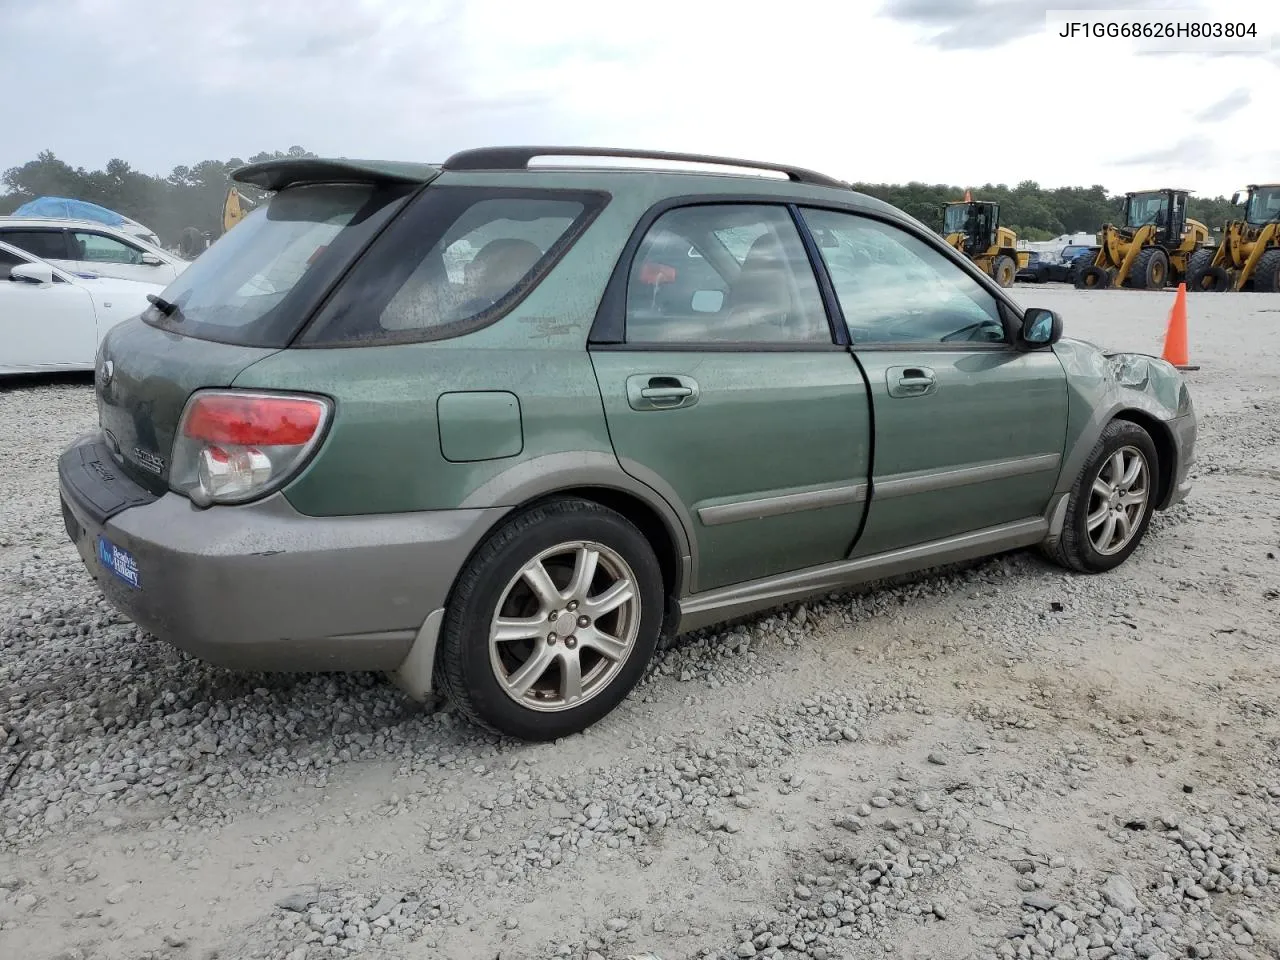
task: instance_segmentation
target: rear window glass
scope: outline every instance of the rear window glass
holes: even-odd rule
[[[187,336],[249,346],[282,347],[289,343],[328,290],[372,236],[398,208],[411,187],[364,184],[320,184],[288,188],[270,197],[187,267],[160,295],[174,309],[149,308],[143,315],[145,321]]]
[[[432,186],[384,232],[357,265],[301,339],[306,345],[439,339],[474,329],[496,319],[522,299],[579,234],[603,204],[602,196],[550,190],[518,190]]]

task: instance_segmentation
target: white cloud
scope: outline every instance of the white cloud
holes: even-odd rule
[[[1278,127],[1261,119],[1280,112],[1275,59],[1263,55],[1213,60],[1187,55],[1146,57],[1124,44],[1050,37],[1043,10],[1096,5],[1092,0],[909,0],[876,4],[803,0],[758,7],[693,0],[648,0],[642,6],[547,0],[534,4],[503,0],[277,0],[266,6],[242,0],[199,5],[157,0],[47,0],[12,10],[0,41],[0,59],[15,86],[40,92],[35,108],[10,126],[0,144],[0,168],[20,163],[49,147],[73,165],[99,166],[115,155],[147,170],[301,144],[319,153],[436,160],[459,148],[502,143],[573,143],[706,152],[797,163],[850,180],[947,182],[964,185],[1032,179],[1046,185],[1103,183],[1118,191],[1172,178],[1204,194],[1228,192],[1241,182],[1275,177],[1255,165],[1280,145]],[[1208,17],[1240,19],[1240,3],[1203,2]],[[1261,8],[1271,31],[1280,25],[1280,4]]]

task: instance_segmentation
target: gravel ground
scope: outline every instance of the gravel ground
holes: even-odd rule
[[[730,629],[694,635],[665,653],[630,701],[595,729],[553,745],[527,746],[480,735],[444,709],[421,710],[376,676],[246,676],[206,667],[145,637],[101,602],[63,533],[55,492],[55,453],[95,419],[86,381],[22,383],[0,392],[0,957],[135,960],[158,958],[500,957],[504,960],[716,957],[1144,958],[1280,956],[1280,297],[1246,294],[1191,298],[1191,352],[1203,434],[1193,497],[1154,522],[1144,547],[1120,570],[1102,577],[1073,577],[1025,553],[804,604]],[[1021,300],[1061,310],[1071,336],[1158,353],[1172,295],[1018,287]]]

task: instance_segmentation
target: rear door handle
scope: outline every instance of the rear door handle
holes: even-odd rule
[[[693,378],[680,375],[654,374],[640,374],[627,377],[626,386],[629,405],[637,411],[652,411],[682,408],[694,405],[699,397],[699,386]]]
[[[888,368],[886,375],[888,392],[891,397],[902,398],[924,396],[935,393],[937,384],[933,369],[916,366],[900,366]]]

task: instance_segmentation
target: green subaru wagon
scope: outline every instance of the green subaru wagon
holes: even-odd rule
[[[384,671],[417,700],[441,692],[475,723],[517,739],[550,740],[584,730],[622,702],[664,638],[865,581],[1035,545],[1067,569],[1092,574],[1116,568],[1140,545],[1152,515],[1187,496],[1198,420],[1181,373],[1163,360],[1063,339],[1061,318],[1047,309],[1024,309],[922,223],[827,176],[788,166],[692,155],[604,149],[504,147],[464,151],[437,165],[295,158],[251,164],[234,176],[268,198],[101,345],[94,376],[100,427],[61,454],[58,473],[66,531],[108,598],[144,630],[199,658],[237,670]],[[630,157],[660,168],[587,161],[593,157]]]

